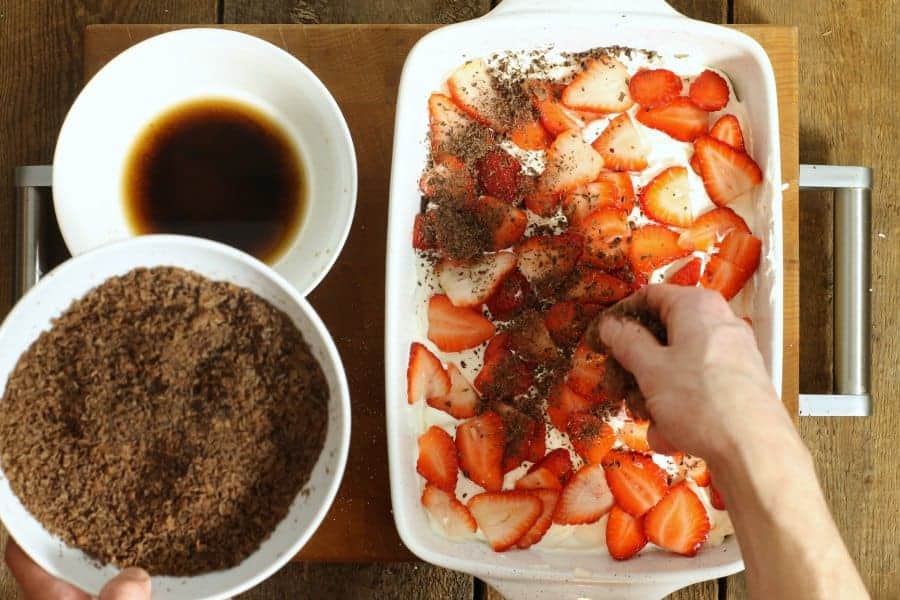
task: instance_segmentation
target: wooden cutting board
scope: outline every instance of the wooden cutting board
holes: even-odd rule
[[[358,207],[350,237],[334,269],[309,298],[334,336],[344,361],[351,390],[352,437],[348,467],[338,497],[318,532],[300,553],[298,559],[330,561],[394,561],[414,558],[401,542],[394,526],[389,493],[384,407],[384,275],[389,176],[396,93],[404,60],[412,45],[435,25],[238,25],[229,28],[261,37],[293,54],[313,70],[334,95],[347,120],[355,142],[359,168]],[[768,53],[773,64],[778,87],[783,180],[790,185],[784,194],[784,341],[783,398],[788,412],[797,416],[799,355],[798,336],[799,259],[798,254],[798,47],[796,28],[779,26],[735,26],[756,39]],[[86,28],[84,64],[85,81],[117,54],[143,39],[178,27],[153,25],[97,25]]]

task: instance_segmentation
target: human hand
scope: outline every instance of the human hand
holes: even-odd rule
[[[659,284],[645,287],[626,301],[632,308],[646,308],[658,316],[667,329],[668,345],[664,346],[645,328],[633,320],[604,316],[593,327],[599,327],[599,337],[622,366],[633,374],[643,394],[651,419],[648,440],[654,449],[661,452],[684,451],[704,458],[713,465],[732,455],[737,448],[749,449],[757,439],[762,447],[771,447],[767,437],[777,433],[795,435],[792,424],[771,383],[750,327],[734,314],[727,302],[716,292],[705,289]]]
[[[23,591],[26,600],[41,600],[49,598],[56,600],[91,600],[91,596],[72,586],[51,576],[29,558],[11,538],[6,545],[5,558],[7,565]],[[151,585],[149,576],[144,570],[136,568],[128,568],[123,570],[106,584],[100,592],[99,600],[149,600]]]

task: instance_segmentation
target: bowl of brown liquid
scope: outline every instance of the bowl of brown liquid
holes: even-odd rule
[[[54,154],[54,206],[63,237],[73,256],[111,242],[146,234],[178,234],[205,238],[230,245],[265,262],[290,281],[305,296],[329,271],[347,238],[355,209],[357,177],[355,154],[347,123],[329,91],[307,67],[282,49],[254,36],[219,29],[185,29],[158,35],[136,45],[117,56],[90,80],[67,113]]]

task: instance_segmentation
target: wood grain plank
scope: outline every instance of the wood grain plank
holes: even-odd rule
[[[487,12],[491,6],[490,0],[418,0],[398,2],[391,0],[224,0],[224,23],[291,23],[314,24],[339,23],[450,23],[475,18]]]
[[[900,475],[895,461],[896,424],[900,418],[900,342],[896,334],[900,320],[895,300],[900,289],[900,205],[897,191],[900,179],[896,166],[896,140],[900,135],[900,124],[896,117],[900,17],[898,0],[882,2],[735,0],[735,19],[740,22],[792,24],[800,28],[800,159],[805,162],[872,166],[876,180],[872,206],[873,340],[872,390],[876,414],[866,419],[803,418],[800,431],[812,451],[821,481],[838,526],[874,598],[895,598],[900,587],[900,555],[897,551],[900,526]],[[804,341],[801,352],[804,391],[830,390],[830,356],[821,349],[831,345],[830,335],[816,333],[830,328],[831,295],[830,260],[831,230],[831,204],[812,194],[803,201],[800,281],[804,296],[801,324]],[[742,579],[733,579],[728,586],[728,598],[748,598]]]
[[[668,3],[671,7],[688,17],[709,22],[723,24],[727,23],[728,9],[728,2],[725,0],[669,0]]]

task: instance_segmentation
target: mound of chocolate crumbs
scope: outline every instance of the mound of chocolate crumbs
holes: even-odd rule
[[[108,280],[72,304],[23,354],[10,377],[0,407],[0,462],[15,494],[47,529],[100,562],[141,566],[153,574],[184,576],[233,567],[257,549],[283,518],[305,484],[324,445],[328,392],[323,372],[290,318],[251,291],[176,268],[139,269]]]

